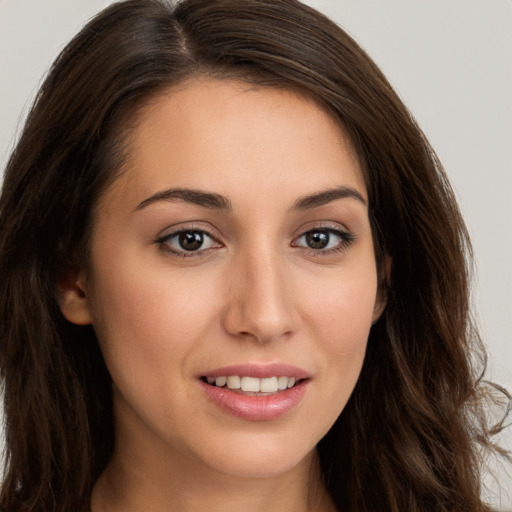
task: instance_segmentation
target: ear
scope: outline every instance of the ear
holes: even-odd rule
[[[64,271],[57,281],[57,292],[60,309],[64,317],[72,323],[79,325],[87,325],[92,323],[92,317],[88,298],[87,289],[86,275],[85,271],[75,268]]]
[[[387,297],[382,297],[382,295],[379,291],[376,301],[372,315],[372,323],[371,321],[372,326],[376,323],[384,311],[387,303]]]
[[[379,271],[377,296],[372,316],[372,326],[376,323],[384,311],[387,304],[388,289],[389,287],[392,263],[391,257],[386,255]]]

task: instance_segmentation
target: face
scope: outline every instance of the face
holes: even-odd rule
[[[305,461],[343,409],[357,381],[363,361],[369,329],[382,308],[377,299],[377,274],[362,170],[350,142],[334,121],[314,103],[289,92],[234,83],[206,81],[190,82],[160,97],[146,108],[133,134],[126,171],[103,195],[96,206],[90,264],[77,278],[82,303],[72,308],[63,300],[65,316],[77,323],[92,322],[113,381],[117,447],[140,455],[162,454],[228,474],[255,476],[285,472]]]

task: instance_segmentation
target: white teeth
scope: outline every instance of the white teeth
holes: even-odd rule
[[[245,392],[275,393],[292,387],[296,384],[297,379],[293,377],[280,376],[276,376],[264,378],[258,378],[246,376],[220,376],[218,377],[207,377],[206,380],[208,383],[217,387],[223,387],[227,385],[228,388],[235,390],[240,389]]]
[[[215,385],[218,387],[223,387],[227,382],[227,378],[224,376],[219,376],[221,377],[217,377],[215,381]]]
[[[245,376],[241,378],[241,388],[243,391],[258,392],[260,391],[260,378],[256,378],[248,377]]]
[[[281,376],[277,378],[277,382],[278,388],[279,390],[283,390],[287,389],[288,385],[288,377],[284,376]]]
[[[265,378],[261,379],[260,387],[260,391],[263,392],[267,392],[274,393],[278,391],[278,378],[276,377],[271,377],[269,378]]]
[[[227,377],[227,387],[230,389],[240,389],[241,385],[241,380],[239,376],[231,376]]]

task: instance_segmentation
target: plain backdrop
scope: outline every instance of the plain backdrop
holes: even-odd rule
[[[490,354],[487,376],[512,390],[512,81],[512,0],[308,0],[309,4],[326,13],[349,32],[369,53],[384,72],[418,121],[444,164],[456,192],[473,240],[478,271],[474,285],[474,304],[482,335]],[[0,0],[0,163],[3,170],[9,152],[13,146],[27,110],[46,70],[63,46],[91,16],[111,2],[103,0]],[[512,510],[512,500],[502,496],[501,509]],[[509,475],[501,470],[500,479],[512,485]],[[512,450],[512,434],[503,439]]]

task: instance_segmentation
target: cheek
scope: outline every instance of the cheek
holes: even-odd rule
[[[375,305],[377,287],[375,274],[372,270],[373,266],[367,266],[366,271],[346,273],[343,277],[324,284],[322,293],[308,295],[306,323],[313,330],[312,335],[317,341],[319,360],[319,376],[323,390],[322,399],[326,411],[330,411],[327,423],[332,423],[344,408],[358,380],[363,363]]]
[[[187,362],[199,343],[206,338],[205,334],[214,319],[211,309],[211,301],[205,292],[198,293],[200,283],[193,282],[198,277],[190,276],[184,279],[157,265],[133,265],[117,260],[115,266],[104,266],[95,276],[91,297],[93,308],[94,327],[106,362],[114,381],[130,378],[130,387],[137,381],[144,380],[144,386],[150,387],[158,381],[169,384],[172,376],[176,377],[187,368]]]
[[[377,279],[374,266],[370,260],[369,265],[361,265],[361,268],[349,269],[345,271],[340,271],[339,275],[331,275],[315,286],[316,292],[304,293],[304,315],[306,322],[313,326],[319,338],[331,344],[334,351],[344,351],[365,344],[371,324],[376,301],[377,289]]]
[[[174,436],[191,427],[176,415],[176,411],[188,411],[189,416],[195,412],[194,388],[187,384],[190,380],[191,369],[203,347],[211,338],[212,323],[215,319],[210,297],[204,293],[197,293],[197,275],[182,279],[157,265],[146,265],[143,272],[129,265],[124,266],[117,260],[117,265],[96,276],[97,287],[93,294],[95,315],[94,326],[105,361],[114,383],[116,412],[116,425],[140,434],[140,420],[153,431],[169,437],[172,431]]]

